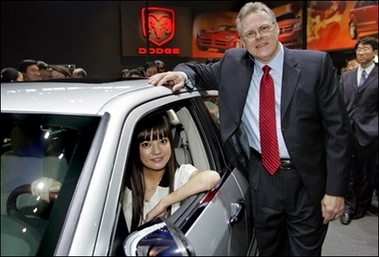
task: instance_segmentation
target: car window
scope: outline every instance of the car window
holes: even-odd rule
[[[36,255],[44,237],[57,238],[64,221],[65,212],[68,208],[67,204],[61,207],[61,211],[54,211],[62,198],[61,203],[65,202],[69,204],[73,191],[68,190],[67,179],[76,184],[81,170],[80,164],[70,171],[71,163],[79,164],[84,162],[82,158],[79,162],[75,161],[75,149],[77,149],[80,136],[80,131],[74,128],[75,120],[85,123],[85,119],[73,118],[70,123],[65,116],[16,114],[5,114],[1,113],[2,127],[1,136],[2,140],[1,161],[1,234],[2,245],[1,255]],[[53,179],[61,184],[61,191],[56,194],[50,194],[49,202],[36,197],[31,194],[31,183],[43,177]],[[51,220],[55,220],[54,236],[45,231]],[[85,148],[81,148],[83,156],[86,157]],[[61,219],[61,223],[55,223]],[[86,135],[91,136],[91,132]]]
[[[210,153],[209,152],[204,144],[204,137],[199,130],[198,123],[195,119],[190,107],[189,109],[190,102],[185,101],[181,104],[177,104],[174,106],[169,106],[144,115],[139,118],[144,119],[151,117],[155,115],[162,115],[162,113],[166,114],[170,121],[176,158],[177,158],[179,164],[191,164],[199,169],[203,169],[210,168],[215,169],[216,167],[211,165],[209,158]],[[111,243],[111,251],[115,252],[122,251],[119,238],[125,238],[128,234],[130,229],[126,225],[125,217],[122,209],[119,209],[119,219],[116,225],[116,231],[115,236]],[[131,153],[126,157],[128,165],[125,166],[124,182],[120,191],[120,202],[122,202],[125,196],[125,191],[128,183],[127,179],[131,176],[128,175],[131,170],[131,161],[132,163]],[[178,219],[181,215],[190,204],[186,202],[184,209],[180,208],[174,213]],[[217,103],[217,98],[212,99],[209,95],[206,99],[209,104],[216,105],[212,101]],[[188,200],[192,202],[202,198],[199,194],[199,199],[195,196]],[[134,130],[139,122],[135,120]],[[135,131],[133,131],[132,136],[134,136]],[[127,122],[124,126],[128,126]]]
[[[218,128],[219,128],[220,124],[219,115],[218,96],[205,96],[204,95],[203,100],[207,108],[212,119],[215,123]]]
[[[220,25],[217,29],[217,30],[222,31],[223,31],[227,30],[228,26],[224,25]]]

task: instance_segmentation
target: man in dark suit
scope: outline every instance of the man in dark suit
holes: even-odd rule
[[[372,37],[366,37],[359,40],[355,47],[357,59],[359,63],[358,67],[342,75],[340,81],[340,85],[353,129],[354,137],[351,170],[349,182],[349,192],[346,196],[345,201],[345,209],[343,214],[340,219],[341,223],[345,225],[349,225],[352,219],[358,219],[364,217],[371,205],[374,188],[375,176],[377,176],[378,140],[378,68],[373,61],[375,56],[378,55],[378,43],[376,39]]]
[[[221,135],[227,154],[238,168],[247,167],[252,193],[252,202],[259,254],[263,256],[285,255],[302,256],[320,256],[329,221],[336,220],[342,215],[349,173],[348,167],[351,144],[351,128],[342,96],[338,88],[337,76],[329,55],[325,52],[286,49],[278,40],[279,30],[275,15],[266,5],[256,2],[245,4],[240,11],[236,20],[237,28],[245,49],[231,49],[225,52],[221,60],[213,64],[179,64],[174,71],[155,75],[149,79],[150,84],[159,86],[166,84],[172,86],[172,90],[176,91],[184,87],[194,87],[219,90],[220,126]],[[262,161],[262,138],[265,138],[258,121],[269,116],[275,120],[274,133],[268,138],[275,139],[276,155],[267,159],[277,161],[266,167],[266,161]],[[260,113],[260,109],[267,112],[268,108],[260,108],[260,101],[266,97],[260,97],[261,88],[274,84],[275,106],[271,115]],[[265,65],[269,66],[269,74],[261,70]],[[262,76],[267,81],[260,86]]]

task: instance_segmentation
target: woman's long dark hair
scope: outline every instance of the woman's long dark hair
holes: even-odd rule
[[[179,167],[178,163],[176,159],[173,140],[170,123],[166,115],[154,115],[156,116],[146,118],[138,123],[133,137],[130,156],[132,161],[127,169],[127,179],[126,183],[132,192],[133,211],[132,209],[132,221],[130,230],[134,230],[140,223],[143,219],[143,212],[145,189],[144,177],[142,171],[143,165],[140,158],[139,149],[139,144],[144,141],[149,140],[156,140],[164,137],[168,137],[171,147],[171,157],[166,165],[164,174],[159,185],[165,187],[169,187],[169,192],[172,193],[174,186],[174,178],[176,169]]]

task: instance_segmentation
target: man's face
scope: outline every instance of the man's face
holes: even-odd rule
[[[158,74],[158,70],[156,66],[152,66],[152,67],[147,68],[145,72],[145,76],[148,77],[150,77],[156,74],[157,72]]]
[[[359,65],[359,63],[357,59],[352,59],[351,61],[350,59],[347,63],[347,64],[346,68],[348,72],[349,71],[353,69],[358,67]]]
[[[261,12],[256,13],[251,13],[244,18],[241,22],[241,37],[243,44],[249,53],[256,59],[261,62],[265,64],[269,63],[277,54],[280,50],[278,37],[279,33],[279,28],[277,23],[272,21],[267,13]]]
[[[373,50],[372,46],[370,44],[366,45],[362,44],[359,44],[356,49],[356,56],[358,61],[361,65],[362,66],[370,66],[373,61],[374,56],[377,55],[378,50]]]
[[[158,63],[160,64],[157,64],[158,73],[161,73],[165,71],[164,64],[162,63]]]
[[[24,80],[27,81],[31,81],[40,80],[40,72],[38,66],[35,64],[31,65],[29,65],[26,70],[26,73],[24,75]]]
[[[51,70],[50,70],[47,68],[44,68],[40,69],[40,79],[44,80],[45,79],[49,79],[51,76]]]

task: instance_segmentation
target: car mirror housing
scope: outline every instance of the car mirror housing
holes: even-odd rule
[[[157,218],[141,226],[131,233],[125,240],[123,244],[125,256],[195,256],[193,248],[188,240],[182,232],[177,228],[167,218]]]

